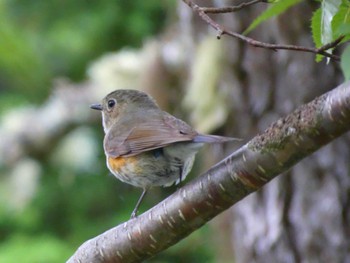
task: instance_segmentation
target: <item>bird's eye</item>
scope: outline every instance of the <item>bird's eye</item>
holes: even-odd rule
[[[115,106],[116,102],[116,100],[115,99],[111,99],[109,100],[108,100],[107,104],[109,109],[111,109]]]

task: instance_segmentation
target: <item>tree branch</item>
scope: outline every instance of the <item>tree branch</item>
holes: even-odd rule
[[[85,242],[68,261],[69,263],[78,262],[139,262],[153,256],[184,238],[214,217],[240,200],[260,188],[279,174],[287,170],[299,161],[350,129],[350,81],[302,106],[287,116],[278,120],[262,133],[202,175],[187,184],[159,204],[136,218],[119,225],[92,239]]]
[[[274,51],[283,50],[290,50],[310,53],[319,54],[337,61],[340,61],[340,57],[336,55],[329,53],[326,51],[337,46],[343,38],[343,36],[334,41],[323,46],[319,48],[313,48],[301,46],[293,45],[273,44],[259,41],[245,36],[236,32],[227,29],[213,20],[207,13],[223,13],[228,12],[225,8],[222,8],[223,12],[219,12],[220,8],[216,8],[216,11],[210,8],[208,12],[208,8],[204,8],[199,6],[190,0],[183,0],[192,10],[198,14],[201,18],[218,32],[217,37],[219,40],[222,35],[228,35],[236,38],[249,44],[250,45],[261,48],[270,49]],[[241,9],[246,6],[241,7],[237,6],[235,11]],[[254,4],[260,1],[250,1]],[[232,6],[231,10],[235,9]],[[251,5],[252,4],[246,3],[247,4]]]
[[[253,0],[249,2],[244,2],[236,6],[232,6],[219,8],[201,7],[199,9],[205,13],[211,13],[215,14],[222,13],[229,13],[238,11],[246,7],[259,3],[264,2],[266,3],[268,1],[262,0]]]

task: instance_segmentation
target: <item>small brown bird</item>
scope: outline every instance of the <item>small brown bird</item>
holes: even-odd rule
[[[107,165],[110,171],[121,181],[143,189],[142,194],[137,203],[131,215],[131,218],[136,217],[139,206],[148,189],[154,186],[171,186],[174,182],[178,183],[185,179],[192,167],[194,161],[195,155],[204,143],[222,143],[239,139],[235,138],[200,134],[183,121],[160,109],[153,98],[143,92],[135,90],[117,90],[107,95],[103,100],[101,104],[93,104],[90,108],[102,111],[103,128],[105,133],[104,144],[104,149],[107,160]]]

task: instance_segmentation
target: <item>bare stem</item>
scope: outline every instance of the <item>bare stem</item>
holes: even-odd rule
[[[222,35],[228,35],[236,38],[247,43],[252,46],[261,48],[270,49],[274,51],[283,50],[291,50],[310,53],[319,54],[332,59],[336,61],[340,61],[340,57],[336,55],[330,53],[326,51],[337,46],[343,38],[343,35],[334,41],[323,46],[319,48],[314,48],[295,45],[274,44],[270,43],[262,42],[232,31],[225,28],[212,19],[207,13],[223,13],[228,12],[229,8],[231,8],[231,12],[241,9],[246,6],[258,3],[259,2],[264,2],[260,0],[253,0],[235,7],[223,8],[219,8],[215,8],[215,12],[213,8],[204,8],[199,6],[190,0],[183,0],[192,10],[198,14],[201,18],[218,32],[217,37],[219,40]],[[219,12],[220,9],[224,12]]]
[[[238,11],[242,9],[251,5],[258,4],[256,3],[267,2],[264,0],[253,0],[249,2],[244,2],[236,6],[232,6],[219,8],[207,7],[202,7],[199,9],[205,13],[211,13],[215,14],[220,13],[229,13]]]

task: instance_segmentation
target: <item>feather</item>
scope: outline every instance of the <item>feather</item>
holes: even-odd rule
[[[142,118],[135,116],[132,121],[135,124],[131,127],[131,121],[129,119],[127,123],[119,122],[115,124],[118,125],[118,129],[110,129],[105,138],[104,143],[105,152],[110,156],[115,158],[122,156],[127,157],[136,155],[148,151],[164,147],[177,142],[192,141],[193,139],[198,133],[186,123],[170,115],[160,111],[161,114],[156,114],[153,112],[152,118],[142,116]]]
[[[198,134],[193,138],[193,142],[200,143],[220,143],[234,141],[240,141],[242,140],[238,138],[228,137],[213,135]]]

